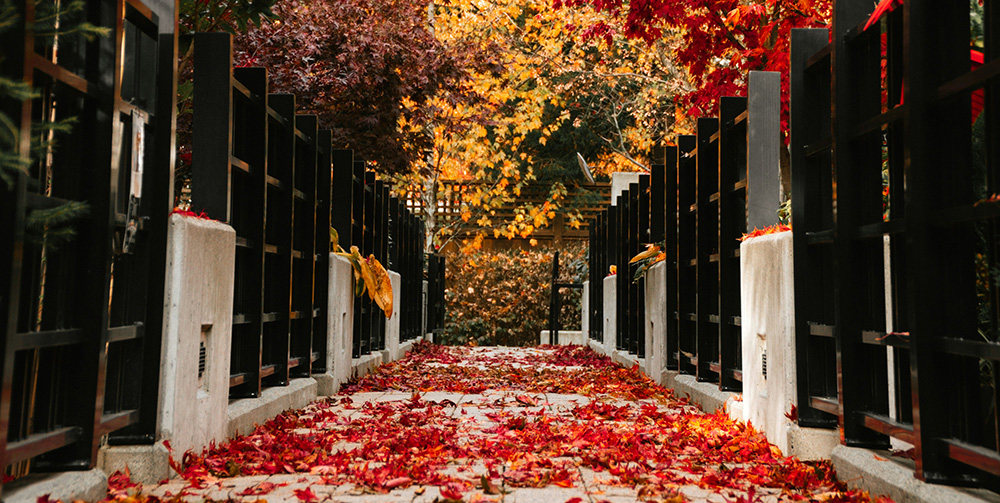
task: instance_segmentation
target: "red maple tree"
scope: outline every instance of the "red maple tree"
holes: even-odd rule
[[[405,171],[412,163],[414,157],[428,148],[426,134],[407,135],[397,129],[398,118],[407,112],[401,104],[404,97],[420,104],[441,90],[460,90],[467,75],[467,62],[462,48],[446,47],[435,38],[428,23],[428,0],[403,0],[392,2],[369,0],[279,0],[273,7],[274,21],[247,26],[247,31],[235,37],[234,60],[237,65],[267,67],[272,92],[295,93],[300,113],[317,113],[322,127],[332,129],[334,143],[354,149],[361,158],[378,161],[384,171]]]
[[[676,52],[677,61],[688,70],[696,90],[677,96],[678,105],[688,116],[707,116],[716,114],[719,97],[745,95],[748,72],[754,70],[781,72],[782,94],[782,131],[788,131],[788,80],[790,45],[790,33],[793,28],[826,28],[829,24],[832,1],[826,0],[553,0],[557,8],[587,5],[613,14],[622,22],[617,27],[602,23],[587,27],[583,31],[583,37],[600,37],[609,40],[617,33],[629,38],[638,38],[650,43],[668,34],[678,34],[685,42],[682,49]]]

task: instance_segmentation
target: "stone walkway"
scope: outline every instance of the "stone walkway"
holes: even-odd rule
[[[581,503],[649,501],[686,502],[872,501],[866,494],[846,493],[827,463],[806,463],[784,457],[758,433],[719,414],[708,415],[631,369],[624,369],[581,347],[505,348],[445,348],[422,344],[409,356],[345,387],[341,394],[286,413],[248,435],[199,455],[188,453],[179,468],[185,478],[142,488],[140,498],[192,501],[215,500],[286,502],[432,502],[436,501]],[[136,496],[137,487],[121,487],[119,497]]]

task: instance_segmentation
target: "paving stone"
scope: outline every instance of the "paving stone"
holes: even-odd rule
[[[521,445],[520,433],[501,427],[509,421],[519,419],[551,421],[560,428],[577,419],[575,413],[596,403],[626,410],[626,417],[638,417],[645,406],[670,414],[700,414],[695,407],[674,401],[653,399],[631,400],[607,394],[590,396],[570,393],[542,393],[508,389],[488,389],[478,393],[421,391],[418,398],[426,407],[411,408],[414,392],[393,390],[339,395],[313,403],[297,412],[302,420],[315,423],[309,428],[295,428],[292,433],[303,436],[335,434],[348,431],[353,421],[363,420],[369,426],[388,409],[392,412],[385,421],[397,421],[404,417],[420,417],[422,413],[432,414],[437,426],[455,434],[458,445],[473,447],[486,442]],[[539,488],[511,487],[510,481],[527,462],[546,460],[539,450],[548,443],[539,438],[537,448],[502,459],[488,461],[476,457],[442,460],[443,466],[436,472],[442,479],[464,484],[463,498],[466,503],[562,503],[578,497],[584,503],[620,503],[639,501],[639,487],[621,485],[620,479],[608,471],[580,465],[585,458],[570,456],[551,459],[557,469],[575,470],[574,487],[551,486]],[[441,487],[412,485],[384,492],[348,483],[327,484],[331,478],[307,473],[290,474],[263,475],[216,480],[203,489],[192,489],[187,482],[175,480],[162,485],[144,487],[142,493],[161,497],[183,494],[182,501],[201,502],[207,498],[251,502],[264,498],[269,503],[302,503],[296,491],[311,490],[320,502],[361,503],[431,503],[441,499]],[[688,480],[685,484],[658,494],[643,493],[645,499],[672,496],[676,490],[688,501],[699,503],[725,503],[747,496],[745,492],[726,490],[713,491],[699,486],[699,475],[686,472],[683,467],[694,465],[715,469],[719,466],[713,463],[698,463],[701,451],[676,456],[656,467],[669,480]],[[495,347],[491,348],[462,348],[468,352],[460,366],[488,369],[501,365],[569,370],[574,368],[530,362],[552,349]],[[331,452],[358,452],[350,468],[374,470],[385,467],[385,459],[363,459],[360,453],[365,441],[341,441],[331,446]],[[612,435],[627,433],[638,425],[617,415],[615,419],[594,419]],[[756,503],[783,503],[788,497],[776,488],[758,488]],[[490,483],[510,491],[505,494],[485,494],[481,485],[481,477],[491,475],[489,466],[496,467]],[[243,492],[264,482],[276,485],[268,494],[243,496]],[[646,467],[631,461],[616,468],[637,469]],[[427,367],[446,368],[452,364],[427,363]],[[750,467],[749,463],[743,464],[728,463],[727,468]],[[573,449],[587,449],[583,444]]]

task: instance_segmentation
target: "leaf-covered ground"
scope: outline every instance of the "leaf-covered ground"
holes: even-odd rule
[[[784,456],[759,433],[720,414],[707,414],[632,369],[623,368],[585,348],[570,346],[523,349],[447,347],[420,344],[408,357],[346,386],[341,394],[283,414],[251,433],[199,454],[187,453],[175,465],[183,477],[151,487],[134,486],[120,475],[112,481],[111,498],[134,500],[223,500],[289,502],[333,501],[386,502],[481,501],[568,503],[644,501],[669,502],[760,502],[811,501],[884,503],[888,500],[845,490],[828,463],[807,463]]]

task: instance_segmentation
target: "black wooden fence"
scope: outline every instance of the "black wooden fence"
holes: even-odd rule
[[[599,340],[603,340],[603,279],[610,271],[610,265],[616,265],[616,308],[615,345],[617,350],[645,357],[645,298],[644,279],[633,282],[634,269],[627,265],[629,259],[642,249],[642,243],[649,243],[649,175],[640,175],[638,183],[631,183],[628,189],[616,196],[616,205],[609,205],[591,223],[590,257],[589,261],[590,281],[590,337]]]
[[[262,386],[287,385],[292,377],[309,375],[314,364],[321,365],[320,351],[326,348],[326,289],[316,293],[314,279],[317,265],[325,267],[329,246],[329,231],[316,225],[318,219],[327,221],[330,213],[329,169],[320,169],[320,160],[330,160],[329,132],[322,132],[328,143],[322,146],[315,116],[295,114],[295,96],[269,93],[266,70],[258,68],[232,68],[231,36],[224,33],[201,33],[194,35],[194,97],[192,173],[192,208],[233,226],[237,234],[237,245],[230,388],[232,398],[259,396]]]
[[[446,309],[445,300],[445,256],[440,254],[427,254],[426,280],[428,284],[427,288],[426,309],[426,323],[425,332],[439,334],[444,330]]]
[[[1000,289],[997,284],[1000,203],[992,196],[1000,191],[1000,130],[995,122],[1000,115],[998,68],[1000,9],[987,1],[983,7],[984,47],[970,51],[970,11],[968,3],[909,2],[869,24],[870,1],[837,2],[831,43],[826,30],[792,32],[792,102],[793,216],[796,283],[796,342],[798,359],[799,424],[811,426],[841,426],[846,445],[887,448],[890,436],[912,445],[917,476],[927,481],[1000,487],[1000,418],[997,414],[1000,350]]]
[[[393,307],[400,319],[401,340],[418,338],[422,330],[423,225],[389,191],[389,186],[366,170],[366,162],[354,159],[352,151],[332,149],[330,130],[319,130],[317,116],[297,114],[294,95],[268,93],[267,72],[262,68],[232,68],[231,36],[223,33],[202,33],[194,35],[194,91],[192,209],[232,225],[237,233],[237,247],[230,394],[234,398],[259,396],[262,387],[287,385],[290,379],[328,370],[324,367],[327,337],[328,276],[331,227],[338,231],[340,245],[348,251],[354,244],[366,258],[370,255],[401,275],[401,302]],[[353,344],[354,358],[386,349],[386,317],[379,307],[365,295],[355,301]]]
[[[676,175],[676,182],[669,185],[665,198],[668,206],[664,234],[668,239],[675,236],[674,248],[667,248],[668,258],[676,252],[675,275],[668,269],[668,297],[676,292],[676,299],[668,298],[667,366],[696,376],[700,382],[718,382],[722,390],[741,390],[742,377],[739,258],[739,238],[747,230],[747,102],[746,98],[724,97],[721,102],[719,118],[698,118],[696,135],[678,135],[675,148],[668,149],[665,158],[666,173]]]
[[[33,33],[35,16],[50,16],[58,2],[18,2],[19,22],[0,36],[2,75],[22,78],[39,91],[36,99],[1,104],[19,130],[13,149],[25,162],[25,170],[3,173],[13,181],[0,186],[0,321],[3,340],[0,460],[6,475],[93,467],[100,444],[149,444],[155,440],[168,217],[172,206],[176,61],[173,7],[146,6],[141,0],[89,0],[78,16],[60,16],[63,27],[84,22],[110,29],[110,35],[89,42],[76,35],[45,36]],[[229,34],[200,34],[194,37],[196,86],[193,128],[193,209],[233,226],[237,234],[231,397],[258,397],[262,386],[287,384],[290,378],[324,371],[330,227],[346,219],[341,243],[355,243],[401,275],[400,336],[404,341],[422,336],[423,225],[346,151],[333,150],[329,131],[319,130],[316,116],[295,115],[295,96],[268,93],[266,70],[257,67],[233,69]],[[384,316],[367,301],[358,302],[357,346],[367,352],[385,347]],[[434,257],[431,278],[432,327],[443,323],[443,258]],[[57,148],[38,143],[45,124],[70,119],[77,122],[70,132],[56,134]],[[69,224],[38,225],[43,212],[64,209],[84,202]],[[353,177],[336,188],[347,188],[349,196],[334,198],[333,175]],[[69,227],[77,236],[59,244],[56,237]]]
[[[561,328],[560,316],[562,305],[562,294],[561,290],[565,288],[574,289],[583,289],[583,283],[571,283],[559,282],[560,270],[560,252],[556,251],[554,254],[551,271],[550,280],[550,296],[548,325],[549,335],[549,344],[559,344],[559,332]]]
[[[719,383],[722,390],[740,390],[742,386],[742,368],[739,257],[739,238],[747,231],[747,99],[726,97],[722,100],[719,118],[698,119],[696,135],[679,135],[674,145],[654,153],[650,175],[644,175],[618,198],[618,206],[610,206],[592,221],[590,256],[590,338],[603,339],[603,279],[612,264],[617,266],[617,319],[616,348],[642,358],[646,356],[645,340],[644,279],[633,282],[635,266],[628,266],[629,259],[644,248],[643,243],[663,242],[667,258],[666,290],[667,298],[667,368],[695,375],[699,381]]]
[[[588,273],[589,289],[587,293],[589,302],[588,319],[589,329],[588,334],[589,338],[598,342],[603,341],[603,324],[604,320],[603,303],[603,279],[608,273],[608,263],[606,253],[608,226],[607,221],[609,208],[603,210],[596,215],[589,226]]]
[[[0,406],[0,462],[8,475],[92,467],[102,438],[109,434],[109,443],[153,443],[157,406],[167,216],[170,212],[172,115],[174,107],[173,6],[150,8],[140,1],[92,2],[79,15],[62,17],[63,28],[85,21],[110,29],[110,35],[88,42],[79,36],[35,34],[35,18],[48,16],[58,3],[29,0],[14,5],[21,18],[0,37],[2,75],[27,81],[39,92],[35,99],[15,103],[4,101],[2,110],[20,130],[12,149],[27,163],[26,171],[11,173],[12,187],[0,182],[0,331],[3,340],[2,399]],[[41,212],[84,201],[89,209],[69,223],[77,237],[56,247],[57,227],[31,226]],[[44,124],[73,118],[78,122],[71,132],[58,134],[55,150],[39,149]],[[58,42],[58,60],[52,52]]]

